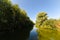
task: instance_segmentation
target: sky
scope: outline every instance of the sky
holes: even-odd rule
[[[28,16],[29,16],[31,20],[35,22],[36,21],[36,17],[39,12],[46,12],[47,13],[49,18],[60,18],[60,0],[11,0],[13,4],[18,4],[20,8],[26,11]]]

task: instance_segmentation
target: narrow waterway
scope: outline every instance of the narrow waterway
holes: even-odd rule
[[[37,28],[34,27],[32,31],[30,33],[29,39],[27,40],[38,40],[37,35],[37,31],[36,33]]]

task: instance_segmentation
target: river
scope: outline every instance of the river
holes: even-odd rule
[[[37,31],[36,33],[37,28],[34,27],[32,31],[30,33],[29,39],[27,40],[38,40],[37,35]]]

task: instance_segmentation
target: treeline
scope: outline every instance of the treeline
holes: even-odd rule
[[[27,15],[27,12],[26,14],[25,10],[20,9],[18,6],[18,5],[15,4],[15,5],[10,2],[12,1],[8,0],[0,0],[0,40],[27,40],[27,39],[29,36],[29,34],[32,29],[34,24]]]
[[[60,37],[59,39],[60,35],[60,29],[59,31],[60,27],[60,19],[55,19],[51,18],[49,19],[46,12],[42,12],[38,13],[36,20],[36,26],[38,29],[37,30],[38,36],[38,40],[60,40]]]
[[[30,32],[33,28],[34,24],[27,15],[28,14],[24,11],[26,10],[23,10],[20,8],[19,7],[17,4],[12,4],[10,0],[0,0],[0,40],[28,40],[28,39]],[[36,20],[35,26],[37,27],[38,39],[39,40],[60,40],[59,36],[60,38],[60,19],[55,19],[51,18],[49,19],[46,12],[41,12],[39,13],[38,14]]]

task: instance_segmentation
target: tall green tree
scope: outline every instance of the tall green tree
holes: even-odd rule
[[[39,12],[36,19],[36,27],[38,27],[42,25],[47,19],[47,17],[48,17],[46,12]]]
[[[29,34],[32,29],[34,24],[27,15],[25,11],[19,8],[18,5],[13,5],[10,0],[0,0],[0,33],[1,37],[0,35],[0,40],[27,40],[27,39],[29,36]]]
[[[57,38],[57,34],[56,36],[57,32],[57,29],[55,25],[56,24],[54,19],[49,19],[43,23],[42,27],[39,27],[37,30],[38,36],[38,40],[53,40],[51,39],[56,40],[58,40],[54,38]]]

